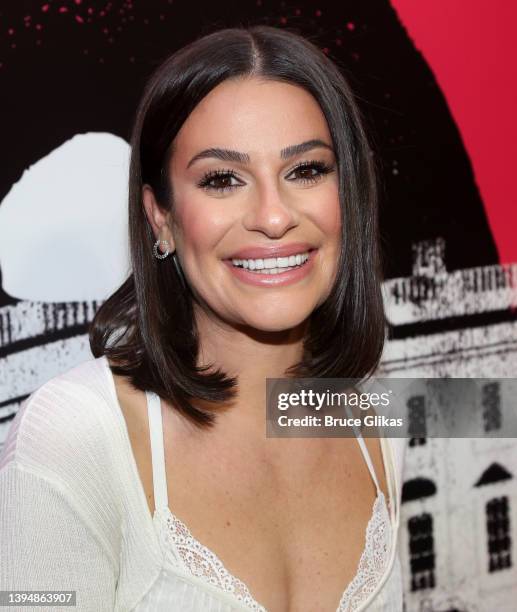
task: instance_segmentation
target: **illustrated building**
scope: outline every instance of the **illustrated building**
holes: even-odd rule
[[[433,437],[433,402],[425,385],[406,400],[410,434],[412,425],[419,435],[408,440],[403,487],[399,544],[405,582],[405,610],[413,612],[514,611],[517,598],[517,488],[514,476],[517,469],[516,438],[502,438],[509,418],[517,412],[517,396],[514,377],[517,370],[517,320],[515,314],[517,287],[517,265],[477,267],[448,273],[445,267],[445,242],[439,239],[414,245],[413,277],[393,279],[384,284],[387,315],[392,326],[391,337],[386,346],[381,367],[384,376],[406,378],[472,378],[476,388],[476,417],[472,425],[475,436],[462,438]]]

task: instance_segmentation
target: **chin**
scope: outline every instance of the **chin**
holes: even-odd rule
[[[255,316],[243,321],[245,325],[263,332],[285,332],[296,328],[302,325],[307,319],[310,313],[299,314],[301,316],[294,316],[291,314],[284,316],[275,315],[270,317],[265,316],[259,317]]]

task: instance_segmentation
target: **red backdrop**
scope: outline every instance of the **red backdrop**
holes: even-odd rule
[[[515,166],[517,159],[517,52],[515,42],[515,24],[517,20],[517,3],[509,0],[391,0],[415,47],[422,52],[442,89],[471,159],[477,183],[486,208],[487,215],[502,263],[517,262],[517,170]]]

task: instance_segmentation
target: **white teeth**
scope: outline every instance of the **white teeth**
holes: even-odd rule
[[[258,272],[259,273],[268,275],[269,274],[276,274],[285,272],[294,269],[294,267],[288,267],[286,268],[280,268],[264,269]]]
[[[284,271],[295,266],[299,266],[306,262],[309,256],[307,252],[286,257],[282,257],[261,259],[232,259],[232,263],[234,266],[241,267],[254,271],[262,271],[266,270],[271,273],[276,274],[280,268]]]

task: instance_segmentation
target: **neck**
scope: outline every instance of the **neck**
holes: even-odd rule
[[[286,330],[272,332],[262,331],[242,325],[229,325],[209,317],[206,313],[200,312],[196,319],[199,341],[198,365],[212,365],[211,370],[220,369],[227,375],[238,379],[238,394],[230,409],[224,413],[224,419],[246,422],[254,421],[256,425],[265,427],[266,401],[266,378],[282,378],[286,376],[286,370],[300,361],[303,353],[303,339],[308,326],[308,319],[297,327]]]

